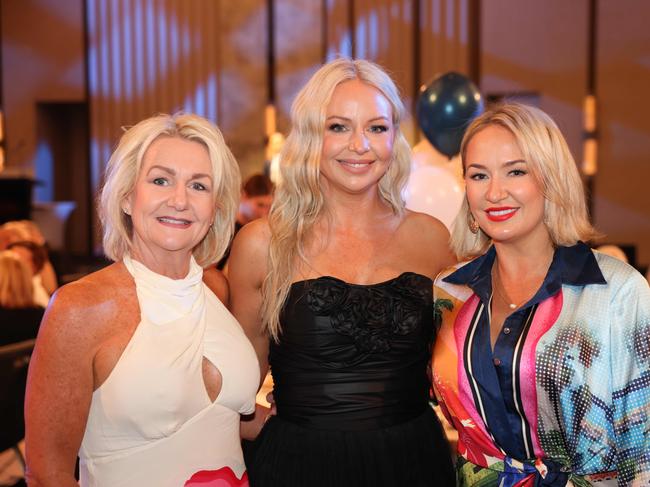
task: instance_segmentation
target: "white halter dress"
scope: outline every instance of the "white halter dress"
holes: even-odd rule
[[[202,270],[192,258],[187,278],[175,280],[156,274],[142,264],[127,257],[124,264],[135,280],[141,316],[141,321],[108,378],[93,394],[85,433],[80,450],[80,482],[82,487],[170,487],[208,485],[231,486],[248,486],[239,435],[240,415],[254,412],[256,390],[259,383],[259,368],[255,353],[237,321],[202,281]],[[204,357],[217,367],[222,377],[222,388],[214,404],[208,397],[202,375],[202,361]]]

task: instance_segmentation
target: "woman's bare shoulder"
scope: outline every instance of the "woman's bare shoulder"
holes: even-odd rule
[[[122,263],[116,263],[63,286],[55,292],[45,313],[44,322],[45,327],[55,328],[64,334],[79,332],[86,333],[90,330],[99,330],[103,325],[107,325],[118,320],[120,315],[133,310],[132,304],[137,302],[134,281]]]
[[[449,236],[449,232],[446,226],[438,219],[430,215],[423,213],[409,210],[405,210],[405,213],[403,226],[404,230],[410,232],[415,229],[418,230],[419,235],[424,238],[440,238],[448,240]]]
[[[422,270],[422,274],[428,275],[433,278],[443,269],[455,263],[455,258],[450,250],[449,241],[450,234],[446,226],[439,220],[427,214],[407,210],[400,231],[400,241],[408,258],[417,261],[418,265]]]
[[[229,291],[229,287],[228,282],[224,274],[214,266],[205,268],[203,272],[203,281],[206,285],[226,306],[228,305]]]
[[[240,247],[256,249],[261,247],[266,250],[271,239],[271,230],[269,224],[268,219],[264,218],[260,218],[245,225],[236,235],[234,244]]]

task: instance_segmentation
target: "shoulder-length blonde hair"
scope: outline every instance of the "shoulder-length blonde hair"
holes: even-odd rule
[[[130,128],[124,133],[106,168],[105,181],[99,199],[99,212],[104,231],[103,236],[104,253],[112,260],[119,261],[128,253],[132,245],[133,230],[131,217],[123,211],[125,201],[134,189],[142,164],[145,152],[158,137],[176,137],[200,143],[207,149],[211,163],[212,169],[214,203],[217,209],[214,223],[210,227],[205,237],[194,249],[193,254],[198,264],[204,267],[218,261],[226,250],[233,235],[240,190],[240,174],[236,160],[228,148],[219,129],[207,119],[191,114],[178,113],[174,115],[161,114],[144,120]]]
[[[304,243],[314,225],[326,206],[320,183],[320,164],[327,106],[336,87],[345,81],[359,80],[379,90],[390,103],[395,134],[392,159],[386,172],[379,182],[378,192],[381,199],[398,215],[404,211],[402,190],[407,181],[410,168],[410,148],[400,129],[405,110],[395,83],[381,67],[369,61],[340,58],[321,67],[301,90],[294,101],[291,112],[292,128],[280,155],[280,180],[269,216],[271,235],[269,254],[269,271],[262,288],[262,322],[268,333],[277,341],[280,329],[279,316],[291,285],[297,259],[304,259]]]
[[[22,308],[35,306],[33,295],[33,288],[31,271],[27,263],[22,260],[16,253],[10,250],[0,251],[0,306],[7,308]]]
[[[467,148],[474,136],[486,127],[494,125],[507,129],[514,136],[526,162],[543,193],[545,199],[544,222],[554,245],[570,246],[581,240],[589,240],[597,235],[589,221],[583,184],[576,164],[564,138],[554,121],[543,111],[534,107],[512,102],[495,105],[474,120],[468,127],[461,143],[461,155],[465,172],[466,156]],[[468,202],[466,197],[454,222],[451,237],[451,247],[461,261],[482,254],[491,244],[491,238],[480,229],[475,235],[469,230],[468,223],[471,218]]]

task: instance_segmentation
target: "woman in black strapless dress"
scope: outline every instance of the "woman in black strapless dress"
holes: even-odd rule
[[[433,217],[406,210],[400,195],[410,166],[410,150],[399,128],[403,108],[394,83],[376,64],[342,59],[323,66],[299,93],[292,110],[293,127],[281,156],[281,180],[269,219],[255,221],[239,231],[230,259],[231,305],[257,351],[263,375],[271,365],[277,414],[269,418],[250,450],[247,466],[252,487],[373,486],[409,487],[450,486],[456,483],[443,430],[430,406],[427,368],[433,336],[432,278],[453,260],[447,246],[448,231]]]

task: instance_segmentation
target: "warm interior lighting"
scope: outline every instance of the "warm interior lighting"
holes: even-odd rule
[[[597,172],[598,141],[597,138],[597,121],[596,98],[593,94],[585,97],[583,108],[583,119],[584,135],[582,169],[583,174],[587,176],[594,176]]]
[[[598,144],[596,138],[594,138],[584,140],[583,149],[583,156],[582,171],[584,175],[590,176],[594,176],[597,172],[597,156]]]
[[[596,97],[593,95],[586,95],[584,102],[584,121],[583,123],[585,132],[594,132],[597,126],[596,119]]]
[[[268,104],[265,109],[265,131],[267,138],[270,138],[272,134],[276,133],[276,110],[274,105]]]

